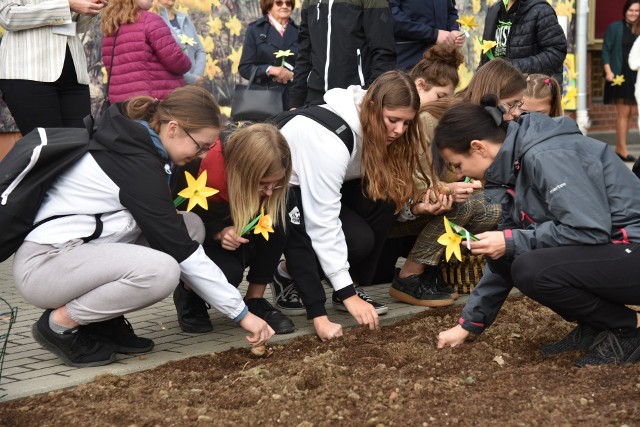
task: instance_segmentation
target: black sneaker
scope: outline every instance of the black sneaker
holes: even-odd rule
[[[295,326],[293,322],[270,304],[265,298],[252,298],[244,300],[250,312],[255,315],[266,321],[269,326],[273,329],[276,334],[286,334],[294,332]]]
[[[614,331],[608,330],[602,332],[597,336],[588,353],[578,359],[576,363],[577,367],[583,367],[589,365],[622,365],[637,362],[640,358],[640,330],[636,329],[630,332]]]
[[[32,327],[32,333],[33,337],[37,343],[54,354],[63,361],[66,365],[74,367],[89,367],[106,365],[115,361],[116,355],[114,349],[108,344],[103,342],[86,332],[86,327],[80,326],[66,331],[62,334],[54,333],[49,326],[49,317],[52,310],[48,308],[39,319]]]
[[[306,315],[306,310],[294,284],[294,280],[285,277],[278,273],[276,268],[273,279],[273,283],[270,284],[274,302],[274,306],[286,315]]]
[[[542,356],[547,357],[571,351],[590,348],[597,336],[601,331],[587,324],[579,324],[562,339],[558,342],[543,346],[540,350]]]
[[[440,307],[453,305],[455,301],[451,294],[438,291],[436,284],[427,282],[421,275],[411,275],[405,278],[399,278],[400,269],[396,269],[393,281],[389,291],[389,295],[398,300],[414,305],[430,307]]]
[[[185,288],[181,281],[174,291],[173,298],[177,313],[178,322],[182,330],[189,333],[204,333],[212,331],[213,327],[207,310],[208,308],[206,302],[199,297],[195,292],[190,291]]]
[[[359,287],[355,287],[356,295],[373,306],[375,310],[378,315],[383,315],[388,312],[388,308],[386,305],[379,303],[375,301]],[[349,312],[341,299],[337,295],[335,290],[332,295],[332,302],[333,308],[339,311]]]
[[[90,324],[85,327],[86,331],[97,337],[102,341],[111,345],[117,353],[133,354],[150,352],[153,349],[154,343],[151,339],[139,337],[134,332],[133,328],[128,320],[123,315],[109,320]]]
[[[437,291],[441,293],[448,294],[455,300],[456,300],[460,297],[455,288],[445,283],[444,278],[441,271],[439,267],[431,267],[435,269],[435,275],[429,274],[427,269],[423,275],[423,279],[434,284]]]

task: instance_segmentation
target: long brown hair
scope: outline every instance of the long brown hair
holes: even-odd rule
[[[110,0],[110,1],[101,13],[101,18],[100,27],[103,34],[107,36],[114,34],[119,29],[120,25],[133,23],[137,21],[142,11],[136,0]]]
[[[211,93],[200,87],[190,85],[176,89],[162,101],[157,100],[149,96],[135,96],[125,103],[123,108],[126,115],[131,119],[147,121],[155,132],[159,133],[161,124],[174,120],[186,131],[195,131],[208,127],[221,128],[222,120],[219,106]]]
[[[485,64],[477,70],[467,87],[456,95],[461,97],[465,101],[469,101],[475,104],[480,104],[481,98],[486,94],[492,93],[500,99],[505,99],[516,95],[526,89],[527,85],[525,78],[521,71],[504,59],[497,58]]]
[[[418,160],[420,149],[426,150],[421,122],[417,116],[420,106],[420,99],[414,82],[406,73],[399,71],[388,71],[374,81],[363,98],[360,110],[360,121],[363,129],[362,162],[363,176],[366,194],[373,200],[392,200],[398,212],[417,191],[413,178],[413,172],[419,169],[426,180],[426,175],[419,166]],[[410,107],[417,113],[403,135],[387,146],[387,134],[383,114],[383,108],[393,109]]]
[[[283,136],[275,126],[270,124],[254,124],[235,131],[225,145],[223,151],[226,167],[227,184],[231,214],[236,233],[239,235],[243,227],[250,222],[263,206],[266,214],[271,214],[273,226],[280,222],[284,228],[287,203],[288,185],[292,171],[291,153],[288,144]],[[274,188],[271,196],[261,201],[257,191],[263,178],[285,173],[279,184],[280,188]]]

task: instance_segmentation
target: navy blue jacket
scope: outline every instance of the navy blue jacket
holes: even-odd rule
[[[396,46],[397,68],[410,69],[422,59],[424,51],[436,43],[439,30],[452,31],[460,29],[456,20],[459,19],[457,10],[455,6],[455,0],[390,0],[390,6],[394,22],[394,31]]]

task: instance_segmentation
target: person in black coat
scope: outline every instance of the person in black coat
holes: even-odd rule
[[[260,5],[264,16],[248,25],[245,37],[239,68],[240,75],[246,79],[250,79],[252,72],[256,70],[254,83],[267,89],[279,90],[283,92],[283,109],[289,110],[288,88],[293,78],[293,69],[298,49],[298,27],[290,18],[292,12],[295,5],[294,0],[260,0]],[[282,58],[276,58],[277,51],[291,51],[292,55],[284,57],[284,63]]]
[[[498,0],[487,12],[482,40],[493,40],[498,43],[492,50],[493,55],[507,60],[524,73],[540,73],[553,76],[558,82],[562,82],[563,63],[567,53],[567,41],[564,32],[558,22],[557,16],[552,6],[545,0],[509,0],[506,8],[503,0]],[[480,67],[490,60],[487,55],[482,54]]]

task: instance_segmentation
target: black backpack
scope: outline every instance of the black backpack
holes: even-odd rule
[[[309,118],[319,123],[337,135],[343,142],[351,155],[354,145],[353,133],[351,129],[344,119],[335,113],[327,109],[320,106],[310,106],[307,107],[281,113],[268,120],[273,123],[280,129],[294,117],[301,115]]]
[[[50,217],[34,225],[34,220],[46,193],[58,175],[66,170],[89,150],[104,150],[105,148],[91,139],[93,120],[89,116],[85,120],[86,128],[39,128],[35,129],[19,140],[0,163],[0,263],[17,251],[30,231],[39,225],[61,216]]]

